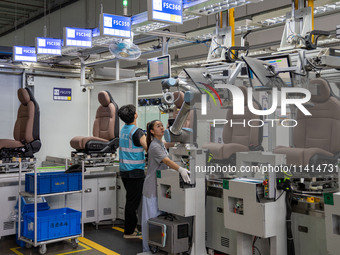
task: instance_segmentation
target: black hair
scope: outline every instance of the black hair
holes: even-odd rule
[[[125,105],[121,107],[118,111],[118,115],[122,121],[123,121],[127,124],[129,124],[133,123],[135,119],[136,107],[134,105],[130,104],[129,105]]]
[[[148,150],[150,145],[152,141],[154,136],[151,132],[152,129],[153,131],[155,123],[160,120],[154,120],[148,123],[147,124],[147,150]]]

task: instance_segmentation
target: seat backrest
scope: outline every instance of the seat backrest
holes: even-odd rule
[[[305,116],[299,109],[297,113],[297,125],[294,129],[293,139],[295,147],[302,148],[320,148],[332,153],[340,152],[340,133],[338,132],[340,129],[340,100],[333,93],[328,82],[320,78],[310,80],[309,89],[311,93],[311,101],[314,106],[307,108],[311,115]]]
[[[27,88],[20,88],[18,91],[18,98],[21,103],[18,110],[17,119],[15,124],[14,129],[13,135],[15,140],[20,141],[25,143],[29,143],[35,140],[40,140],[40,113],[39,106],[35,100],[33,95],[31,91]]]
[[[97,110],[93,128],[93,136],[101,138],[108,140],[111,140],[119,136],[119,126],[118,109],[118,105],[114,101],[109,91],[101,91],[98,95],[98,100],[100,104]]]
[[[224,125],[222,136],[224,144],[233,143],[241,144],[248,147],[251,146],[257,146],[262,144],[263,135],[263,131],[262,127],[249,127],[247,122],[251,119],[259,119],[259,116],[255,115],[256,114],[251,113],[247,105],[248,96],[247,93],[247,87],[243,86],[238,87],[241,89],[244,95],[244,104],[245,102],[244,109],[244,115],[233,115],[233,109],[229,108],[227,111],[226,120],[229,122]],[[253,98],[253,104],[254,108],[260,110],[261,108],[260,104]],[[251,124],[254,126],[260,126],[259,121],[253,121]],[[231,125],[231,119],[235,123],[243,123],[245,120],[245,125],[241,124],[235,124]]]

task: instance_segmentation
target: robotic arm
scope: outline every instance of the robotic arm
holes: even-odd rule
[[[178,86],[185,90],[184,101],[178,114],[173,125],[169,129],[165,131],[164,137],[167,142],[172,142],[189,143],[192,132],[192,130],[187,128],[183,128],[185,122],[194,104],[198,101],[200,97],[200,93],[198,89],[192,87],[182,83],[177,79],[170,78],[162,81],[163,96],[166,103],[170,104],[174,103],[175,99],[173,93],[169,92],[169,89],[172,87]]]

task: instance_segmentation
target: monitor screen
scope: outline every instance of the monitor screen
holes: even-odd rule
[[[273,56],[258,58],[258,59],[263,61],[275,67],[276,68],[286,68],[291,66],[291,64],[290,59],[288,55],[283,55],[285,56]],[[292,74],[289,72],[283,72],[278,75],[286,85],[288,87],[293,87],[293,83]],[[254,74],[250,68],[248,68],[248,72],[250,80],[251,86],[254,88],[259,88],[263,87],[263,86],[259,80]]]
[[[170,65],[171,67],[170,60],[170,56],[168,55],[159,57],[155,58],[149,59],[147,61],[148,75],[148,79],[149,81],[163,79],[170,78],[171,76],[171,70]]]

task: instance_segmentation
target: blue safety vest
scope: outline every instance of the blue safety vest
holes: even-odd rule
[[[119,139],[119,153],[120,171],[125,171],[123,172],[130,171],[135,169],[139,169],[144,170],[145,166],[145,159],[144,148],[142,147],[136,146],[134,145],[132,137],[138,128],[134,125],[124,125],[121,131]]]

